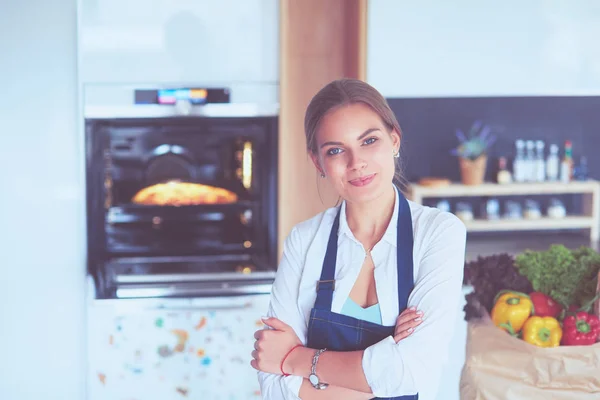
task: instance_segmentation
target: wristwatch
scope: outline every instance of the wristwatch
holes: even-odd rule
[[[321,349],[316,352],[313,358],[311,370],[311,374],[309,376],[309,380],[315,389],[322,390],[326,389],[329,385],[330,384],[320,382],[319,378],[316,374],[316,366],[320,355],[328,349],[325,349],[327,348]]]

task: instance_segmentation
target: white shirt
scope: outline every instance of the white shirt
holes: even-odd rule
[[[465,225],[452,214],[409,201],[412,218],[414,239],[413,252],[415,286],[408,300],[408,306],[415,306],[424,313],[422,322],[410,336],[397,343],[389,336],[366,349],[362,361],[362,368],[375,397],[391,397],[419,393],[419,399],[431,399],[437,392],[441,373],[449,352],[449,345],[460,310],[466,238]],[[302,343],[306,345],[309,315],[316,298],[316,283],[319,279],[330,233],[338,207],[333,207],[295,226],[284,242],[283,254],[272,289],[268,316],[276,317],[292,327]],[[398,196],[396,196],[393,215],[381,241],[376,244],[371,253],[375,268],[374,273],[383,326],[394,326],[399,313],[398,304],[396,246],[398,210]],[[339,314],[357,278],[366,256],[364,247],[354,236],[347,224],[345,201],[341,206],[335,284],[331,311]],[[298,376],[283,377],[282,375],[259,372],[258,376],[263,398],[268,400],[297,399],[303,378]]]

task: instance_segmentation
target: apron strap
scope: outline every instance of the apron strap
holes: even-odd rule
[[[408,299],[414,287],[413,260],[413,241],[412,218],[408,202],[399,190],[397,190],[399,203],[398,207],[397,236],[397,261],[398,293],[399,311],[401,312],[407,308]],[[317,283],[316,287],[317,293],[314,308],[327,311],[331,311],[333,292],[335,288],[335,276],[337,256],[337,248],[339,224],[341,209],[340,207],[333,223],[329,238],[326,252],[323,263],[320,279]]]
[[[397,227],[397,257],[398,293],[399,311],[400,313],[407,308],[409,297],[414,287],[414,279],[413,244],[414,240],[413,236],[412,219],[409,203],[398,189],[399,209]]]
[[[324,258],[320,280],[317,283],[317,295],[314,307],[315,309],[330,311],[331,309],[333,295],[333,291],[335,287],[335,274],[337,258],[337,247],[339,224],[341,206],[336,216],[330,233],[326,253]]]

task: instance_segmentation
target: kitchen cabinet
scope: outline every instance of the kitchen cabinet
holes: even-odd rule
[[[251,367],[250,362],[254,344],[254,332],[264,326],[259,318],[267,312],[269,295],[263,294],[251,296],[156,300],[103,300],[90,302],[88,330],[89,372],[88,400],[177,400],[186,398],[220,400],[261,399],[256,371]]]
[[[129,0],[125,2],[114,0],[80,0],[79,42],[80,64],[80,80],[85,83],[108,84],[147,84],[166,83],[215,84],[236,82],[248,84],[235,92],[252,89],[256,84],[277,83],[279,71],[278,66],[279,24],[277,0],[228,0],[214,1],[206,0],[179,2],[164,0],[155,0],[150,3],[142,0]]]
[[[367,46],[368,50],[367,79],[388,98],[423,97],[451,97],[597,95],[600,91],[600,55],[595,38],[600,37],[600,14],[596,1],[570,2],[535,0],[526,1],[510,0],[491,3],[462,0],[454,2],[428,2],[385,0],[369,0]]]

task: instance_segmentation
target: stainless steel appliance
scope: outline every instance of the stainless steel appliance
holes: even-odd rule
[[[277,254],[277,105],[232,103],[228,88],[177,87],[147,88],[130,90],[131,104],[88,106],[85,111],[86,141],[88,269],[94,281],[96,297],[101,299],[203,297],[268,293],[276,270]]]

